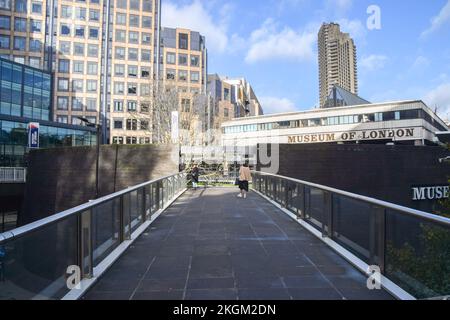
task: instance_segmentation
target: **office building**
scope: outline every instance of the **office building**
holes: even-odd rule
[[[327,97],[335,84],[346,90],[354,94],[358,94],[357,65],[356,47],[353,40],[348,33],[341,33],[339,24],[333,23],[324,23],[321,27],[318,34],[318,51],[319,75],[320,107],[325,109]]]
[[[58,123],[52,121],[51,85],[52,81],[51,74],[42,70],[0,58],[0,77],[1,81],[0,102],[0,167],[26,167],[26,154],[28,150],[28,126],[29,122],[39,123],[39,146],[45,148],[68,146],[96,145],[96,134],[95,129],[83,126]]]

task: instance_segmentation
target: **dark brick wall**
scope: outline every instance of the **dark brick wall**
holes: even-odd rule
[[[432,211],[438,208],[436,201],[412,201],[412,186],[421,186],[445,185],[450,174],[450,164],[440,164],[437,159],[450,155],[448,151],[440,147],[396,146],[374,145],[342,145],[330,144],[302,145],[285,144],[280,146],[280,175],[292,177],[380,199],[425,211]]]
[[[95,197],[95,179],[96,147],[72,147],[66,148],[34,150],[30,152],[26,186],[23,207],[19,220],[22,225],[86,202]],[[156,178],[178,172],[178,162],[171,156],[174,150],[173,146],[164,147],[148,145],[106,145],[101,147],[100,158],[99,183],[100,197]]]

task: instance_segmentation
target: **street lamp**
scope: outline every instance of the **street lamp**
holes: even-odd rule
[[[91,127],[95,127],[96,129],[96,135],[97,139],[96,144],[96,177],[95,196],[96,200],[99,196],[99,165],[100,149],[101,131],[101,127],[103,127],[99,124],[90,122],[87,118],[79,116],[77,118],[84,123],[85,123],[86,126]]]

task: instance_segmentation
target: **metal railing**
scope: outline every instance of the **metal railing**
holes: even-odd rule
[[[382,274],[407,292],[419,299],[445,296],[450,294],[450,219],[371,198],[320,185],[287,177],[253,171],[253,188],[288,210],[322,233],[323,237],[330,238],[369,265],[379,267]]]
[[[25,183],[26,181],[26,168],[20,167],[0,167],[0,183]]]
[[[79,270],[81,280],[91,278],[95,267],[111,254],[120,244],[129,239],[134,231],[158,212],[163,209],[181,192],[186,189],[186,176],[183,172],[144,183],[89,202],[76,207],[4,233],[0,233],[0,299],[58,299],[63,297],[69,290],[66,279],[69,265],[73,270]]]

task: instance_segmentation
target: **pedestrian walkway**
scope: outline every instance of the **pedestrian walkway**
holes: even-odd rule
[[[82,299],[134,299],[157,300],[173,299],[188,300],[203,299],[247,300],[274,299],[288,300],[321,299],[394,299],[385,290],[368,290],[366,284],[367,278],[316,237],[272,204],[252,191],[246,199],[236,198],[238,190],[233,188],[209,188],[187,191],[176,201],[148,228],[90,290],[85,295]]]

